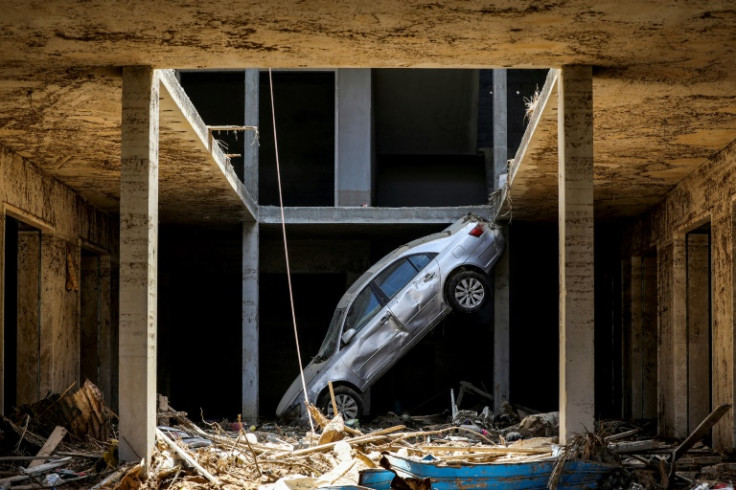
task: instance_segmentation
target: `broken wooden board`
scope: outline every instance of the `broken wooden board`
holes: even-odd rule
[[[37,454],[37,456],[49,456],[53,453],[60,442],[61,442],[68,432],[63,426],[56,426],[54,430]],[[47,460],[43,459],[37,459],[28,464],[28,469],[41,465]]]

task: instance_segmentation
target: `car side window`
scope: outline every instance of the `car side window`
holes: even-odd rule
[[[351,306],[347,314],[344,331],[351,329],[360,330],[382,307],[380,302],[369,285],[362,290],[356,297]]]
[[[381,290],[389,300],[394,296],[407,284],[415,277],[420,270],[428,264],[432,257],[430,254],[419,254],[403,258],[393,263],[378,275],[374,282]]]
[[[407,258],[417,270],[418,272],[425,267],[431,260],[436,254],[416,254],[418,255],[413,255]]]

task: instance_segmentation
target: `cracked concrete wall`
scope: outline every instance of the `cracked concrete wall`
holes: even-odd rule
[[[709,221],[711,226],[712,358],[711,362],[712,382],[710,403],[714,408],[723,403],[734,403],[736,395],[734,372],[734,329],[736,325],[734,314],[735,247],[733,231],[736,224],[736,141],[734,141],[677,185],[656,208],[631,223],[623,235],[622,256],[636,256],[656,246],[658,266],[658,366],[659,427],[662,434],[682,436],[687,433],[687,372],[686,368],[687,342],[687,302],[685,246],[686,234]],[[732,409],[713,429],[713,445],[718,448],[732,448],[736,442],[736,417]]]
[[[19,402],[31,402],[50,391],[61,392],[74,382],[80,382],[80,308],[79,293],[81,254],[82,246],[117,262],[117,220],[94,208],[70,188],[40,171],[34,164],[0,146],[0,224],[0,247],[3,251],[0,279],[0,297],[5,298],[5,262],[5,229],[6,215],[39,229],[35,239],[40,241],[40,303],[19,305],[18,323],[34,324],[32,329],[19,328],[19,343],[17,356],[4,353],[2,376],[0,382],[5,383],[4,362],[17,359],[19,372],[28,363],[35,364],[29,374],[33,379],[23,380],[23,393],[19,393]],[[19,253],[19,268],[29,261],[38,262],[38,244],[35,252]],[[4,339],[5,305],[0,301],[0,338]],[[117,291],[105,297],[106,309],[114,311]],[[23,238],[20,243],[30,250],[33,244]],[[19,274],[19,281],[29,279],[29,274]],[[33,381],[33,387],[26,385],[25,381]],[[26,300],[33,302],[29,294]]]

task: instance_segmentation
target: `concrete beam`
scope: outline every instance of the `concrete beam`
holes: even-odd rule
[[[289,207],[284,210],[286,224],[434,224],[450,223],[467,214],[472,213],[488,218],[492,218],[492,206],[470,206],[468,207],[432,207],[390,208],[358,207]],[[259,224],[281,224],[281,217],[279,208],[275,206],[260,206],[259,211]]]
[[[338,69],[336,73],[336,165],[335,170],[336,180],[335,205],[340,206],[372,205],[373,154],[372,117],[372,75],[370,69]]]
[[[123,67],[120,208],[120,307],[119,378],[120,460],[150,462],[155,439],[154,432],[156,420],[156,378],[158,190],[159,84],[159,73],[149,67]]]
[[[498,215],[514,215],[506,199],[509,192],[515,200],[523,199],[536,204],[534,219],[551,219],[559,190],[554,184],[557,180],[557,163],[554,158],[555,150],[557,146],[558,102],[557,98],[559,70],[550,69],[534,110],[531,116],[519,146],[508,171],[508,188],[504,190],[501,208]],[[516,209],[516,215],[525,217],[526,209]],[[548,215],[538,215],[538,208],[549,210]]]
[[[594,430],[594,276],[593,157],[593,115],[592,70],[590,66],[562,67],[558,80],[559,108],[559,250],[560,298],[559,303],[560,325],[559,362],[560,444],[566,444],[572,435]]]
[[[527,126],[510,168],[509,171],[509,185],[513,184],[520,169],[532,164],[526,157],[531,151],[537,142],[534,137],[537,133],[537,129],[543,124],[547,126],[557,123],[557,110],[559,99],[557,92],[557,86],[560,70],[554,69],[550,69],[539,97],[538,101]]]
[[[199,165],[192,169],[192,162],[184,161],[169,162],[172,168],[161,166],[162,212],[169,208],[176,208],[178,203],[169,201],[164,193],[164,184],[168,174],[173,174],[172,186],[181,185],[188,173],[201,185],[203,177],[211,185],[213,180],[220,181],[222,192],[215,195],[211,189],[201,200],[200,216],[186,216],[190,223],[197,217],[201,220],[217,221],[237,219],[239,221],[255,221],[257,216],[257,203],[237,176],[221,148],[209,138],[207,127],[189,98],[177,80],[173,70],[160,70],[161,92],[161,119],[162,127],[180,134],[188,134],[190,139],[197,142],[196,149],[203,159],[209,163],[209,167],[203,168]],[[186,209],[192,210],[191,202],[197,195],[198,189],[194,186],[187,193]],[[243,137],[247,145],[256,136],[251,132],[246,132]],[[181,213],[182,209],[172,209],[171,214]],[[174,144],[182,144],[180,136]],[[236,202],[241,208],[232,207]]]

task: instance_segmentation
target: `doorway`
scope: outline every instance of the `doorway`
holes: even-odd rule
[[[4,339],[4,375],[3,384],[4,400],[2,409],[4,413],[10,413],[19,405],[36,402],[41,396],[40,390],[41,362],[40,356],[41,326],[40,306],[42,277],[41,272],[41,245],[42,237],[41,230],[7,215],[5,221],[5,240]]]
[[[712,338],[711,333],[712,321],[711,306],[712,302],[711,283],[711,233],[710,222],[686,234],[686,274],[687,314],[686,326],[687,332],[687,350],[688,432],[692,431],[711,411],[712,380],[711,375],[712,353]]]

